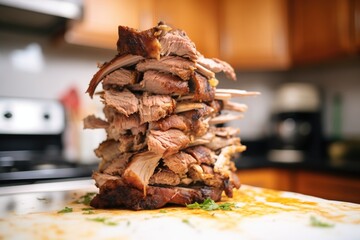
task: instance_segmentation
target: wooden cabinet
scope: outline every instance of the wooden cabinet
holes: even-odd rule
[[[353,32],[353,36],[355,48],[358,53],[360,53],[360,0],[354,0],[350,2],[352,3],[351,4],[350,8],[352,12],[352,19],[353,27],[352,25]]]
[[[153,23],[154,25],[161,20],[165,22],[169,25],[184,30],[190,38],[195,44],[198,51],[207,57],[219,57],[219,15],[218,8],[221,1],[215,0],[174,0],[170,1],[166,0],[153,0]]]
[[[162,0],[105,0],[101,1],[95,0],[84,0],[84,15],[82,21],[74,21],[69,28],[65,36],[66,40],[71,43],[112,49],[116,49],[116,42],[118,38],[117,29],[118,25],[123,25],[142,30],[154,27],[161,19],[168,24],[184,30],[196,44],[198,50],[207,57],[219,57],[218,10],[218,0],[176,0],[172,1]]]
[[[292,60],[294,64],[310,63],[322,61],[351,54],[354,49],[354,40],[352,36],[354,31],[353,4],[351,0],[291,0],[289,4],[290,44],[292,55]]]
[[[295,191],[301,193],[315,196],[333,200],[346,201],[360,203],[360,179],[358,178],[339,176],[329,174],[313,172],[305,171],[300,171],[296,173],[296,180]]]
[[[287,69],[292,66],[305,63],[313,63],[353,54],[360,51],[360,0],[250,0],[175,0],[171,1],[163,0],[84,0],[84,15],[82,20],[72,22],[64,38],[71,43],[105,48],[116,49],[117,33],[117,25],[124,25],[143,30],[147,29],[157,24],[161,20],[172,26],[185,30],[196,45],[198,50],[207,57],[216,57],[227,61],[238,70],[246,70]]]
[[[247,170],[238,169],[237,174],[241,183],[248,185],[279,190],[295,192],[327,199],[360,203],[360,180],[358,177],[342,176],[325,173],[303,170],[293,170],[273,168],[260,168],[258,169],[245,169]]]
[[[238,170],[237,173],[241,183],[244,184],[265,188],[281,190],[285,191],[289,191],[293,189],[293,184],[294,186],[293,180],[291,176],[292,172],[287,170],[270,168],[259,168],[261,169]]]
[[[254,0],[250,1],[244,0],[226,0],[221,1],[220,12],[220,53],[222,59],[229,62],[238,69],[264,69],[285,68],[289,66],[288,32],[287,23],[287,7],[286,0]]]
[[[82,20],[72,22],[68,30],[65,35],[65,40],[70,43],[90,46],[111,49],[116,49],[116,44],[118,37],[118,25],[124,25],[135,28],[144,28],[149,27],[145,24],[151,20],[151,16],[149,17],[147,13],[151,5],[149,0],[104,0],[100,1],[96,0],[84,0],[84,12]]]

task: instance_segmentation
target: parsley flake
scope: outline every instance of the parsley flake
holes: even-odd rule
[[[311,216],[310,219],[310,225],[314,227],[330,228],[334,227],[334,224],[329,223],[325,222],[322,221],[313,216]]]
[[[60,213],[68,213],[73,212],[73,209],[70,207],[65,207],[65,208],[57,212]]]
[[[86,220],[93,221],[97,222],[102,223],[109,226],[115,226],[118,224],[115,222],[111,221],[108,219],[104,217],[99,217],[95,218],[89,218]]]
[[[87,205],[90,205],[90,203],[93,198],[96,194],[95,192],[89,192],[79,198],[76,202],[75,200],[75,203]]]
[[[235,204],[233,203],[228,203],[218,204],[213,200],[210,198],[206,198],[203,203],[200,203],[196,202],[192,204],[187,204],[186,207],[192,209],[200,209],[208,211],[219,210],[224,210],[229,211],[233,209],[231,208],[235,207]]]

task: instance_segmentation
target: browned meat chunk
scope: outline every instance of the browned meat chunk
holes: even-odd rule
[[[117,140],[123,135],[127,133],[127,130],[136,129],[138,129],[140,125],[140,119],[138,114],[131,114],[130,116],[126,117],[125,115],[117,113],[118,114],[115,114],[107,129],[106,130],[108,137],[109,138]]]
[[[99,171],[106,174],[112,175],[116,175],[121,176],[123,173],[128,162],[128,161],[132,155],[131,153],[124,153],[115,158],[114,159],[103,164],[102,168],[99,168]]]
[[[183,81],[178,77],[174,75],[163,73],[161,73],[157,71],[149,70],[144,73],[143,79],[140,83],[140,84],[144,90],[152,93],[159,94],[177,95],[181,95],[189,93],[189,89],[187,81]]]
[[[148,151],[146,152],[139,153],[133,156],[129,165],[125,170],[123,174],[123,181],[130,185],[144,191],[145,192],[150,178],[153,174],[155,169],[158,164],[159,160],[161,159],[161,155],[156,154]]]
[[[170,129],[178,129],[184,132],[189,132],[191,128],[190,123],[191,125],[191,121],[182,116],[174,114],[159,120],[155,122],[151,122],[149,126],[150,129],[157,130],[166,131]]]
[[[149,184],[154,185],[166,185],[175,186],[180,184],[180,179],[179,175],[168,169],[160,169],[160,170],[152,175],[149,181]]]
[[[118,181],[116,182],[121,183],[122,181],[120,176],[115,176],[98,172],[96,171],[97,172],[93,172],[92,177],[95,181],[97,187],[101,188],[106,182],[114,181]]]
[[[141,124],[147,122],[156,121],[170,114],[174,111],[176,104],[174,100],[169,96],[165,95],[153,95],[149,96],[149,95],[145,93],[140,100],[140,105],[139,109]]]
[[[83,121],[84,130],[85,129],[92,129],[103,128],[107,128],[109,125],[109,123],[101,119],[96,117],[93,115],[88,115]]]
[[[135,84],[137,79],[137,72],[135,71],[127,70],[122,68],[117,70],[116,70],[104,77],[102,84],[104,89],[108,89],[112,87],[112,86],[121,87],[131,84]]]
[[[210,165],[213,165],[215,161],[215,155],[213,151],[212,152],[209,148],[199,145],[201,146],[188,147],[190,148],[184,149],[184,151],[192,156],[197,160],[198,164],[202,164],[202,163]]]
[[[205,58],[202,56],[197,59],[198,64],[199,64],[208,69],[216,73],[220,72],[224,72],[227,77],[228,78],[232,80],[236,80],[236,75],[234,69],[227,63],[223,61],[216,58],[208,59],[210,58]]]
[[[119,68],[135,64],[141,60],[143,59],[143,57],[135,55],[117,55],[109,62],[105,63],[101,66],[99,70],[93,77],[89,84],[89,86],[86,92],[89,93],[90,97],[92,98],[94,94],[95,90],[97,86],[107,74],[108,74]]]
[[[210,198],[216,201],[220,201],[223,188],[201,187],[186,188],[178,187],[162,187],[148,186],[146,190],[146,195],[145,197],[143,191],[130,186],[124,185],[121,179],[110,179],[100,186],[100,193],[91,201],[90,206],[97,208],[118,208],[122,206],[125,208],[129,208],[134,210],[151,209],[155,209],[160,208],[170,203],[186,206],[184,205],[196,202],[203,202],[206,198]]]
[[[183,80],[189,80],[195,68],[195,63],[191,61],[181,57],[175,56],[167,56],[165,57],[164,57],[159,60],[151,59],[147,59],[141,62],[140,62],[136,65],[136,69],[141,72],[144,72],[150,70],[155,70],[166,73],[170,73],[179,77]]]
[[[152,58],[159,59],[160,57],[161,46],[157,38],[154,34],[157,30],[156,31],[156,27],[141,32],[135,29],[124,26],[118,26],[118,35],[119,37],[117,43],[117,49],[120,55],[127,54],[140,55],[146,58]]]
[[[161,56],[175,55],[183,57],[188,58],[195,61],[198,57],[196,47],[195,49],[195,44],[190,40],[184,31],[180,30],[172,30],[159,39],[160,40],[161,48]]]
[[[214,151],[225,147],[227,146],[234,145],[240,145],[240,139],[236,137],[229,138],[219,137],[214,137],[210,143],[205,144],[205,146]]]
[[[95,151],[96,156],[100,158],[104,161],[110,161],[120,155],[121,153],[118,148],[119,143],[117,141],[111,140],[107,140],[103,142],[102,142]]]
[[[105,92],[103,96],[105,103],[109,106],[114,108],[119,112],[127,116],[128,116],[138,111],[138,107],[139,101],[135,95],[131,92],[125,89],[125,90],[120,92],[111,90]]]
[[[176,173],[180,175],[183,175],[187,173],[190,165],[197,163],[197,160],[189,154],[186,153],[182,151],[179,152],[174,154],[163,159],[163,163],[171,170]]]
[[[145,136],[142,134],[140,133],[136,135],[128,134],[130,135],[122,135],[118,140],[119,144],[118,148],[120,152],[129,152],[138,151],[146,147]]]
[[[229,137],[237,135],[241,132],[240,131],[238,128],[228,127],[216,127],[218,128],[213,128],[212,130],[215,134],[216,136],[225,137]]]
[[[167,131],[150,130],[147,141],[149,151],[151,151],[161,155],[164,157],[166,157],[176,153],[177,152],[181,149],[185,148],[190,142],[190,138],[181,131],[176,129],[171,129]]]
[[[198,101],[204,101],[206,102],[213,101],[215,96],[215,88],[211,87],[207,78],[206,78],[200,74],[196,73],[194,73],[191,80],[189,81],[190,91],[194,92],[194,96],[193,100]]]

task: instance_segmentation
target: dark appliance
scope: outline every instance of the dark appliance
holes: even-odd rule
[[[64,158],[63,153],[64,144],[63,141],[66,128],[66,118],[64,108],[60,102],[56,100],[40,99],[18,98],[0,97],[0,186],[2,184],[31,182],[41,180],[90,176],[91,172],[92,166],[80,166]]]
[[[318,91],[313,85],[305,83],[288,83],[281,86],[276,92],[273,112],[271,122],[271,135],[269,143],[270,150],[268,154],[269,160],[280,162],[290,162],[313,161],[319,160],[322,152],[321,145],[322,137],[320,97]]]

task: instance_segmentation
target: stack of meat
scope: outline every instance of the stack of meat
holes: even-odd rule
[[[119,38],[117,44],[118,54],[110,61],[102,65],[91,81],[87,91],[92,98],[98,84],[102,82],[103,91],[99,93],[104,105],[104,120],[92,115],[84,119],[84,128],[105,128],[108,137],[95,151],[97,157],[101,158],[98,170],[93,173],[99,192],[90,204],[97,208],[118,208],[123,207],[137,210],[159,208],[168,203],[183,205],[210,198],[216,201],[220,200],[223,192],[230,197],[234,188],[241,187],[235,173],[235,164],[231,161],[235,154],[246,150],[237,136],[240,130],[229,127],[218,127],[228,121],[240,118],[246,109],[245,105],[228,101],[232,97],[252,95],[257,93],[240,90],[216,89],[218,81],[214,74],[223,71],[228,78],[235,80],[236,76],[231,66],[221,60],[204,58],[196,49],[195,45],[182,30],[174,30],[160,22],[156,27],[143,31],[121,26],[118,27]],[[223,113],[230,110],[230,114]]]

